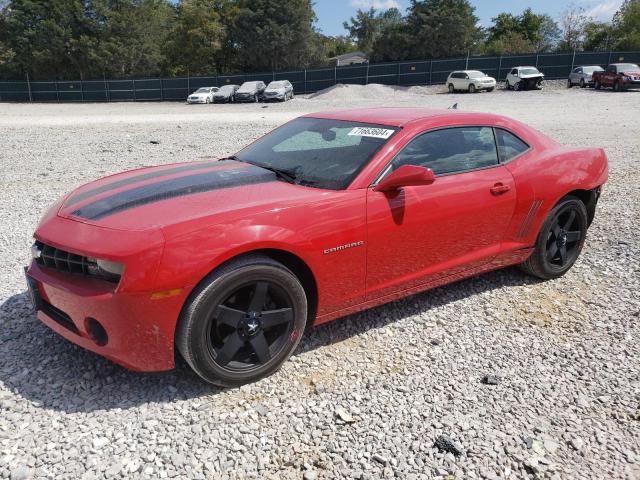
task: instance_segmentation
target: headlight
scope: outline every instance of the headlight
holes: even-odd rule
[[[88,266],[88,271],[91,275],[105,279],[114,282],[119,282],[120,279],[124,271],[124,264],[106,260],[90,258],[87,258]]]

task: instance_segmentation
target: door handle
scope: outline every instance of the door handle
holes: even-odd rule
[[[505,185],[501,183],[497,183],[492,187],[490,189],[491,193],[496,196],[499,195],[503,194],[509,191],[512,188],[508,185]]]

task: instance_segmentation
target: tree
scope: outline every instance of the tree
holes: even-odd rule
[[[429,58],[440,58],[466,54],[469,50],[473,50],[482,37],[482,30],[477,26],[479,19],[474,15],[475,10],[468,0],[412,0],[406,22],[406,36],[403,36],[409,50],[407,54],[410,59]]]
[[[615,48],[622,50],[636,50],[640,49],[640,0],[625,0],[618,12],[614,15],[613,24],[618,40]]]
[[[220,71],[220,61],[219,52],[225,45],[227,31],[221,17],[223,3],[216,0],[183,0],[178,4],[168,46],[168,54],[171,72],[175,74],[211,74]]]
[[[583,44],[584,49],[588,51],[606,51],[613,47],[616,41],[616,32],[612,24],[604,22],[598,22],[590,21],[585,26],[585,38]]]
[[[315,14],[310,0],[289,0],[286,4],[269,0],[238,0],[239,9],[233,30],[233,39],[237,46],[238,66],[249,71],[272,70],[305,67],[319,61],[318,56],[321,50],[319,44],[320,39],[314,28]]]
[[[358,10],[355,17],[351,17],[349,22],[344,22],[343,25],[349,36],[349,38],[357,44],[358,49],[370,56],[373,51],[374,45],[386,29],[402,23],[403,19],[401,13],[397,8],[393,8],[380,12],[371,7],[368,11]]]
[[[559,46],[559,50],[564,51],[570,51],[582,49],[585,38],[586,28],[591,19],[586,13],[583,7],[572,5],[569,9],[565,11],[561,19],[562,31],[562,37]]]
[[[488,30],[488,36],[485,49],[488,53],[497,54],[506,54],[523,53],[547,51],[554,47],[561,33],[557,24],[548,14],[536,14],[529,8],[519,15],[515,15],[508,13],[502,13],[492,19],[493,24]]]
[[[330,58],[359,50],[358,47],[349,37],[343,36],[327,36],[321,35],[321,41],[326,58]]]

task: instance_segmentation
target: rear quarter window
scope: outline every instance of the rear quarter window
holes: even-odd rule
[[[529,150],[530,146],[518,137],[515,135],[503,129],[496,128],[495,133],[499,156],[502,163],[509,161]]]

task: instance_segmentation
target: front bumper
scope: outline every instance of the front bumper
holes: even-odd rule
[[[496,82],[492,82],[490,83],[479,83],[475,84],[476,88],[476,90],[484,90],[495,89],[496,87]]]
[[[201,98],[203,99],[187,99],[187,103],[190,104],[206,104],[206,98]]]
[[[236,102],[244,103],[255,102],[255,96],[256,95],[253,94],[249,95],[237,95],[234,97]]]
[[[152,299],[151,293],[130,293],[120,292],[107,282],[48,269],[33,262],[25,273],[38,318],[47,326],[74,344],[98,354],[131,370],[140,371],[164,371],[174,368],[174,334],[176,323],[187,294],[184,290],[178,295],[166,298]],[[96,320],[106,333],[106,338],[98,338],[92,326],[92,319]]]
[[[215,97],[214,95],[213,103],[225,103],[229,102],[230,98],[231,97]]]

